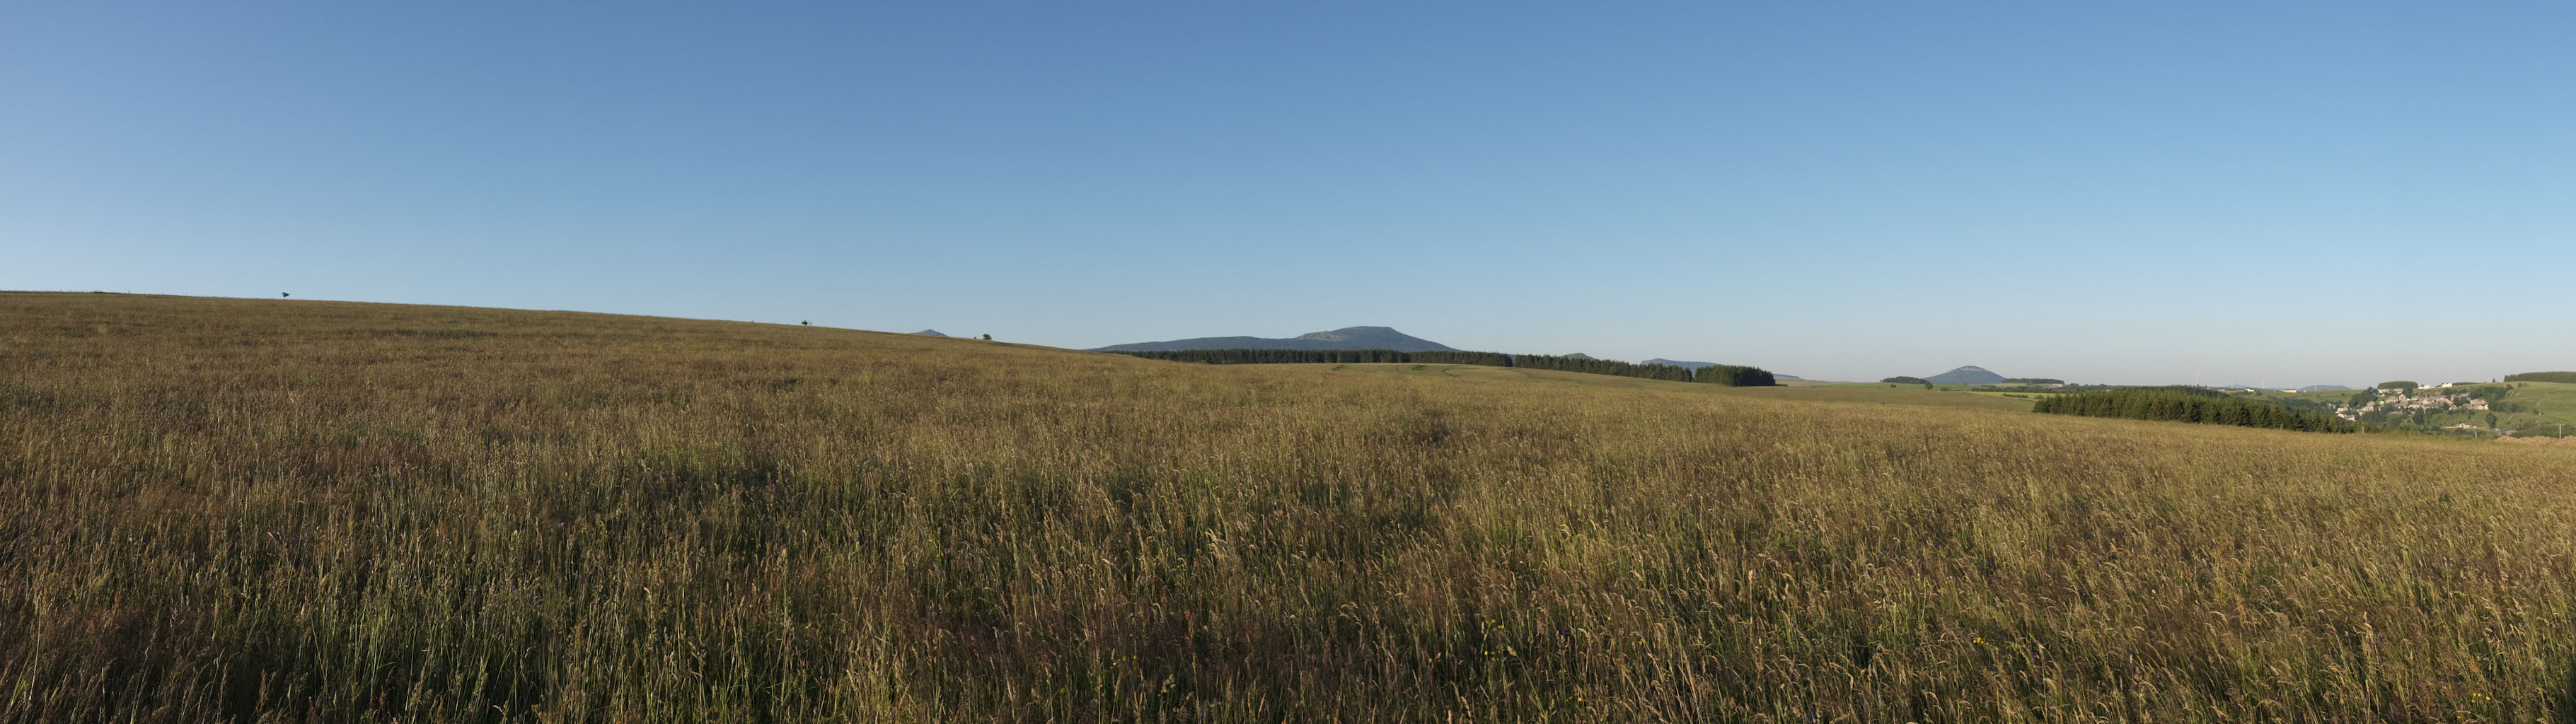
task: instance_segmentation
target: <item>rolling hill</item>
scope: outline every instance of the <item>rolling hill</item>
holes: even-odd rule
[[[1380,349],[1410,352],[1437,351],[1460,351],[1448,346],[1403,334],[1389,327],[1355,326],[1330,331],[1309,333],[1292,338],[1265,338],[1244,336],[1195,338],[1156,342],[1129,343],[1094,348],[1090,351],[1161,351],[1203,349],[1307,349],[1311,350]]]
[[[0,628],[0,721],[871,721],[2037,721],[2411,721],[2558,721],[2576,653],[2575,449],[2384,435],[2331,435],[1983,410],[2010,398],[1884,387],[1748,388],[1467,365],[1201,365],[980,341],[786,325],[456,307],[0,292]]]
[[[1944,373],[1923,378],[1927,382],[1938,384],[1960,384],[1983,385],[2000,384],[2008,378],[1974,365],[1959,367]]]
[[[2558,436],[2563,435],[2576,435],[2576,383],[2548,382],[2516,382],[2506,399],[2519,407],[2528,410],[2533,417],[2520,426],[2522,434]]]

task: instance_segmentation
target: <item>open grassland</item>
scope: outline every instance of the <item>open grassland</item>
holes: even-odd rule
[[[1969,393],[1926,390],[1916,386],[1890,389],[1887,385],[1857,386],[1794,386],[1730,387],[1710,384],[1540,370],[1453,365],[1383,364],[1349,364],[1345,365],[1316,365],[1339,372],[1352,372],[1433,375],[1489,381],[1514,380],[1544,385],[1574,385],[1663,391],[1671,393],[1746,396],[1768,399],[1943,406],[2028,411],[2032,407],[2028,399],[2004,397],[2001,393]]]
[[[2576,422],[2576,384],[2545,382],[2511,383],[2516,386],[2506,397],[2511,402],[2530,406],[2538,416],[2528,424],[2538,425],[2547,422]]]
[[[1925,388],[1923,383],[1857,382],[1811,382],[1809,386],[1848,388],[1878,388],[1932,389],[1946,391],[1969,391],[1985,385],[1958,383],[1932,383],[1932,387]]]
[[[1825,386],[1794,388],[1735,388],[1731,393],[1754,398],[1778,400],[1822,402],[1851,402],[1973,408],[1992,410],[2029,411],[2032,406],[2029,399],[2004,397],[2000,395],[1923,389],[1918,386],[1893,388],[1865,386],[1837,387]]]
[[[2540,408],[2541,412],[2557,417],[2576,418],[2576,384],[2549,382],[2527,382],[2523,383],[2508,383],[2516,387],[2510,396],[2517,401],[2526,401]]]
[[[254,300],[0,293],[0,631],[0,721],[1027,721],[1352,722],[1375,721],[2568,721],[2576,678],[2576,448],[2154,423],[1450,374],[1358,374],[1325,366],[1211,366],[866,332],[598,315]]]

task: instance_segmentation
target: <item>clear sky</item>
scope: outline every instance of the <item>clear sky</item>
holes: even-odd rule
[[[565,309],[953,333],[1069,347],[1211,335],[1279,335],[1378,324],[1462,348],[1752,364],[1810,378],[1867,379],[1978,364],[2005,374],[2119,383],[2368,384],[2393,377],[2445,382],[2576,366],[2576,15],[2575,3],[1383,3],[626,3],[0,2],[0,289],[95,290]]]

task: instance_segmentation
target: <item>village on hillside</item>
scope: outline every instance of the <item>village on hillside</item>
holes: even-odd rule
[[[2426,428],[2463,431],[2492,430],[2502,433],[2511,431],[2498,430],[2499,416],[2495,413],[2505,406],[2500,400],[2511,391],[2508,386],[2476,383],[2448,383],[2420,386],[2409,383],[2394,383],[2374,389],[2356,392],[2349,400],[2333,406],[2336,415],[2348,420],[2372,423],[2410,423]],[[2444,413],[2460,414],[2467,419],[2443,425],[2434,417]]]

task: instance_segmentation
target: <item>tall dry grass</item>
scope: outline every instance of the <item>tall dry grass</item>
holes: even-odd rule
[[[2576,673],[2576,454],[2567,449],[2232,429],[1929,407],[1815,402],[1329,367],[1208,367],[977,342],[770,325],[454,308],[92,295],[0,294],[0,623],[0,721],[994,721],[1357,722],[1394,721],[2569,721]]]

